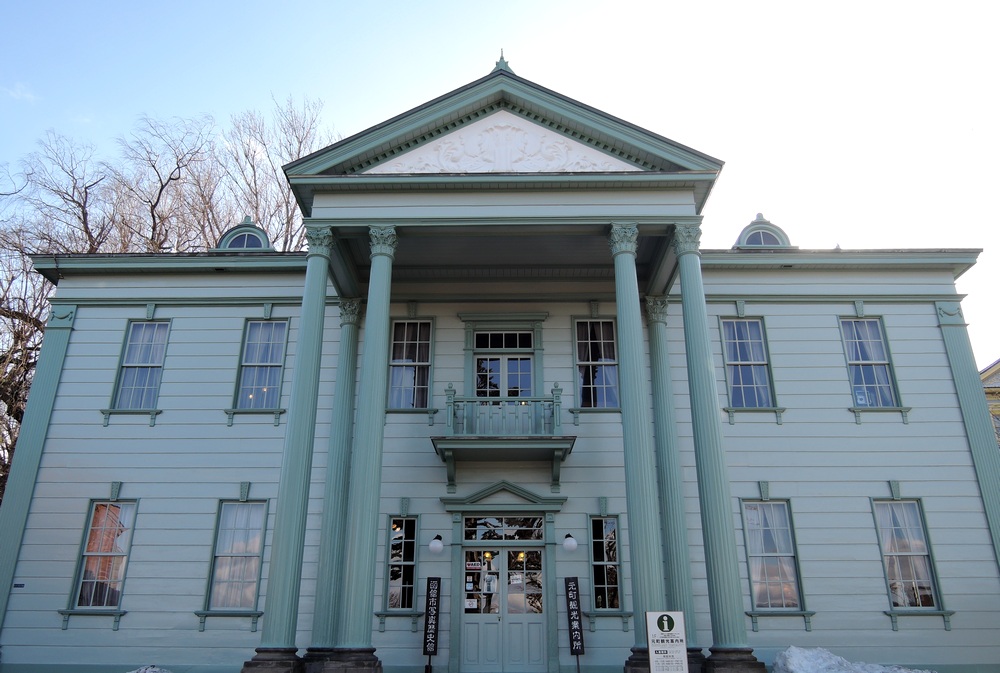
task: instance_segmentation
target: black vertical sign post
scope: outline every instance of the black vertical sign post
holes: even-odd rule
[[[425,673],[432,673],[431,657],[437,653],[438,645],[439,609],[441,577],[428,577],[425,601],[425,617],[423,647],[423,654],[428,656]]]
[[[566,577],[565,581],[570,647],[570,654],[576,656],[577,672],[580,672],[580,661],[579,657],[585,653],[581,616],[579,586],[578,577]]]

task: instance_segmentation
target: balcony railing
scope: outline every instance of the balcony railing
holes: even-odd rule
[[[450,437],[540,437],[561,435],[561,389],[557,384],[551,391],[551,396],[537,397],[458,397],[453,384],[449,384],[446,390],[446,432]]]

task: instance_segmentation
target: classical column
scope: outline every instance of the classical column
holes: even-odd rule
[[[634,671],[649,671],[649,663],[644,612],[663,609],[665,602],[662,550],[652,430],[645,384],[646,372],[644,357],[643,329],[635,260],[638,235],[636,224],[613,223],[609,241],[614,261],[617,310],[621,407],[623,435],[629,551],[632,581],[632,599],[635,618],[635,644],[625,666],[626,673]]]
[[[371,643],[377,555],[383,443],[388,379],[389,335],[389,310],[392,262],[397,243],[395,227],[370,227],[371,251],[371,265],[366,313],[364,344],[353,448],[350,463],[350,487],[347,517],[346,551],[341,580],[343,584],[339,635],[343,637],[337,645],[338,671],[381,671],[381,663],[375,655]]]
[[[353,412],[357,371],[359,299],[345,299],[340,302],[341,326],[333,411],[328,452],[321,530],[317,581],[311,645],[305,657],[307,673],[322,669],[322,664],[318,667],[312,662],[326,660],[332,653],[338,642],[338,625],[342,620],[340,611],[342,586],[339,580],[345,558],[351,441],[353,430]]]
[[[36,368],[16,447],[16,460],[13,461],[0,511],[0,612],[0,628],[3,624],[25,527],[35,486],[60,379],[77,310],[76,305],[53,305],[46,325],[39,359]]]
[[[997,450],[996,437],[988,406],[984,397],[981,379],[975,365],[975,359],[961,307],[958,301],[935,302],[945,347],[956,389],[974,466],[993,544],[995,559],[1000,563],[1000,490],[996,486],[1000,477],[1000,454]]]
[[[288,414],[276,505],[261,644],[252,660],[245,663],[243,671],[265,668],[270,673],[302,671],[295,641],[307,511],[313,451],[329,262],[333,236],[328,228],[307,228],[308,249],[305,282]]]
[[[713,636],[713,644],[704,669],[706,673],[717,671],[765,671],[765,666],[754,657],[747,639],[729,481],[721,429],[718,393],[716,385],[699,251],[700,227],[696,224],[676,224],[673,244],[679,263],[685,341],[695,453],[706,562],[706,569]]]
[[[646,297],[646,310],[648,323],[653,406],[654,430],[661,516],[663,521],[664,541],[664,556],[666,564],[667,610],[684,612],[688,652],[689,671],[700,671],[704,660],[702,648],[698,646],[686,519],[685,514],[681,458],[677,433],[667,342],[667,300],[663,297]]]

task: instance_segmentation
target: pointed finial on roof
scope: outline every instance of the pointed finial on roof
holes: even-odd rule
[[[502,70],[514,74],[508,63],[505,59],[503,55],[503,49],[501,49],[501,54],[500,58],[496,63],[496,65],[492,72],[494,72]]]

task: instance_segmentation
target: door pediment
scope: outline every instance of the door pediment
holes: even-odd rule
[[[501,480],[463,497],[441,497],[446,511],[472,513],[480,511],[487,512],[494,512],[500,509],[507,511],[559,512],[568,498],[540,495],[506,480]]]

